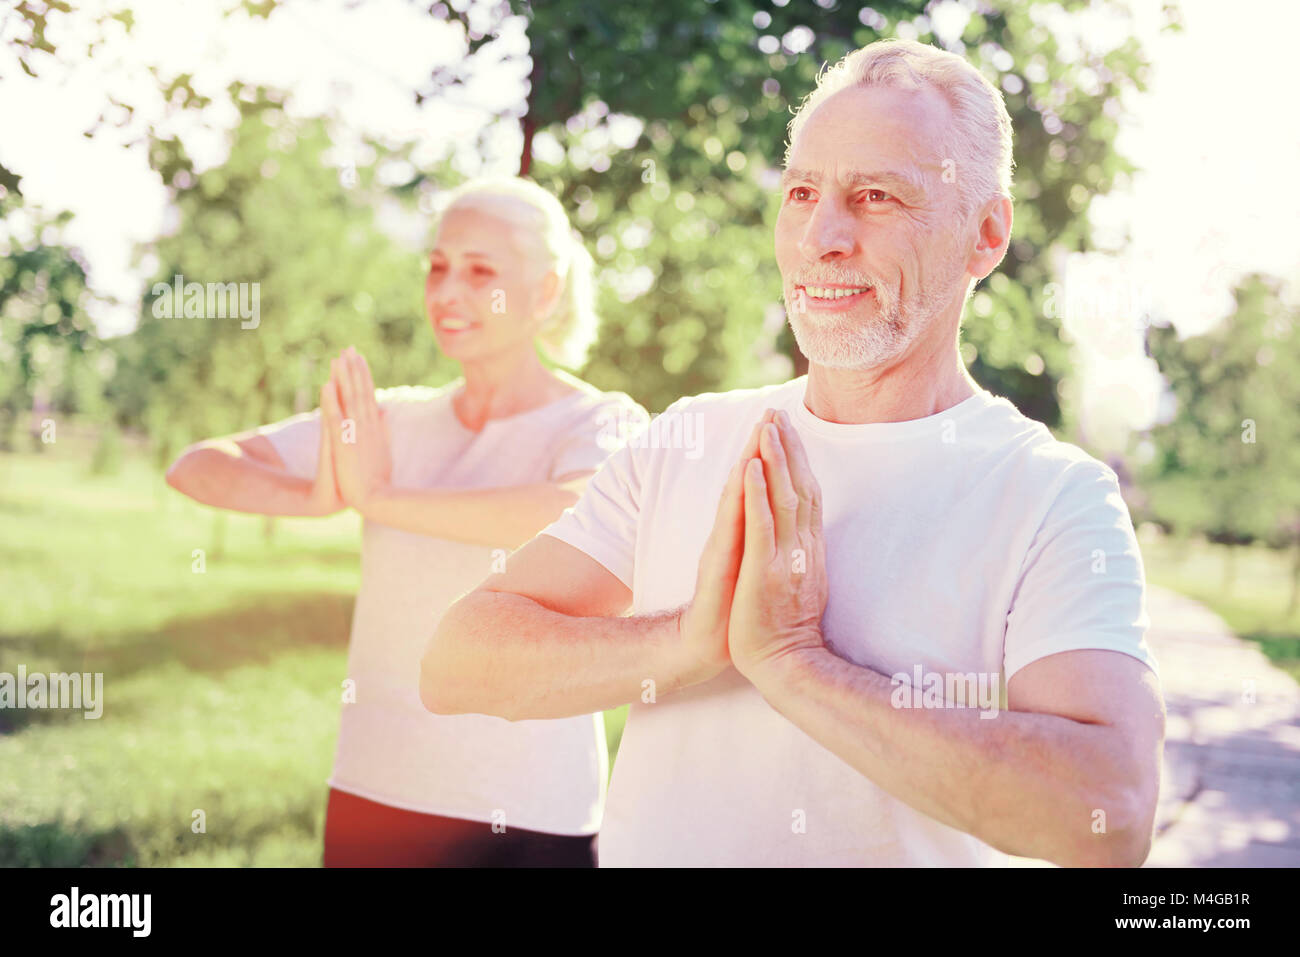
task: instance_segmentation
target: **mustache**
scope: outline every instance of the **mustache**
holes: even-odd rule
[[[811,272],[802,272],[793,276],[790,281],[792,286],[815,286],[828,285],[869,286],[878,287],[882,284],[878,277],[868,274],[851,272],[844,270],[832,269],[828,271],[820,271],[815,274]]]

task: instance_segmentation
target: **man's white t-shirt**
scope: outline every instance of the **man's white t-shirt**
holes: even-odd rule
[[[360,587],[353,615],[347,675],[354,682],[355,702],[344,703],[330,786],[393,807],[562,835],[589,835],[600,826],[608,767],[603,718],[598,714],[559,719],[512,722],[490,715],[434,715],[419,700],[420,660],[448,605],[503,565],[507,551],[436,538],[364,521]],[[627,395],[586,389],[518,415],[489,420],[477,434],[463,426],[450,402],[462,379],[440,388],[406,387],[377,392],[391,431],[392,483],[399,488],[487,488],[538,483],[597,468],[617,443],[617,425],[645,414]],[[319,413],[313,411],[261,429],[293,474],[308,478],[316,473],[320,436]]]
[[[824,637],[837,655],[885,675],[999,673],[999,687],[1028,664],[1050,654],[1077,649],[1110,649],[1156,666],[1145,642],[1144,574],[1132,524],[1112,470],[1019,413],[1010,402],[983,391],[938,415],[892,423],[834,424],[815,417],[803,404],[806,376],[779,386],[682,398],[605,462],[577,504],[544,531],[598,560],[633,591],[633,614],[670,610],[689,601],[725,479],[765,408],[785,408],[799,434],[823,493],[829,598],[822,622]],[[613,773],[599,845],[600,866],[981,865],[1005,863],[1005,855],[893,798],[772,708],[733,667],[714,679],[649,703],[633,702]]]

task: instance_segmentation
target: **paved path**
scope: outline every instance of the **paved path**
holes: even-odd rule
[[[1300,686],[1286,673],[1273,666],[1254,644],[1236,638],[1222,620],[1197,601],[1151,586],[1148,597],[1152,626],[1147,637],[1159,663],[1168,716],[1165,758],[1155,840],[1146,866],[1300,867]],[[1040,862],[1015,859],[1017,866],[1045,866]]]

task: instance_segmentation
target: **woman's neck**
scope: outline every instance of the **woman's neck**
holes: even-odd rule
[[[500,355],[462,364],[464,384],[453,396],[453,407],[462,424],[474,431],[479,431],[488,420],[520,414],[560,398],[575,388],[546,368],[531,349],[523,352]]]

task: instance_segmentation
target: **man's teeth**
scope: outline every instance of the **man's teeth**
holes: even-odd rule
[[[469,328],[471,324],[469,322],[459,319],[446,318],[441,321],[441,325],[445,328],[451,330],[460,330]]]
[[[805,286],[805,291],[809,297],[817,299],[833,299],[842,298],[863,293],[870,289],[869,286],[849,288],[838,288]]]

